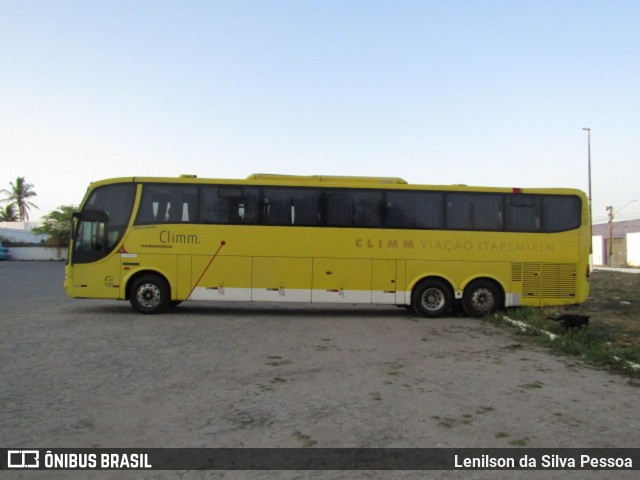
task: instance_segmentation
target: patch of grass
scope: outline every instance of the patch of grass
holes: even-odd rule
[[[322,341],[320,342],[324,342],[315,346],[314,348],[317,352],[318,351],[339,350],[339,348],[332,344],[330,338],[324,338],[320,340]]]
[[[403,372],[400,370],[406,366],[406,365],[396,362],[385,362],[385,364],[384,364],[387,368],[386,374],[392,376],[394,376],[401,375]]]
[[[453,419],[446,418],[442,420],[441,419],[438,423],[438,426],[444,428],[451,428],[454,426],[455,420]]]
[[[469,413],[465,413],[458,418],[445,417],[443,418],[439,416],[432,416],[431,418],[437,421],[438,427],[445,428],[453,428],[458,426],[467,425],[471,425],[474,420],[474,415]],[[475,412],[478,413],[485,413],[484,412]]]
[[[507,438],[511,436],[508,433],[504,432],[495,432],[494,435],[497,438]]]
[[[559,307],[535,308],[524,307],[508,310],[507,317],[529,324],[534,328],[521,333],[535,337],[541,343],[561,353],[579,357],[592,365],[603,366],[615,371],[622,372],[634,377],[640,378],[640,370],[634,370],[628,362],[640,364],[640,275],[627,273],[598,271],[591,275],[591,291],[589,300],[578,307],[569,307],[565,309]],[[546,317],[559,315],[563,313],[574,313],[590,316],[590,324],[579,330],[574,329],[562,334],[562,326]],[[544,330],[558,335],[554,341],[534,330]],[[506,323],[496,315],[491,321],[500,325]]]
[[[313,439],[309,436],[301,433],[302,432],[297,431],[293,433],[293,437],[297,440],[301,442],[304,448],[308,448],[312,447],[317,444],[317,441]]]
[[[476,411],[477,414],[483,414],[494,411],[495,409],[494,407],[486,406],[482,406],[476,409]]]
[[[616,317],[622,319],[631,317],[636,319],[640,318],[640,298],[638,293],[640,290],[640,276],[637,274],[632,274],[619,272],[601,271],[595,271],[591,277],[591,287],[590,298],[583,306],[589,314],[597,315],[603,313],[608,320],[612,320]]]
[[[268,356],[267,359],[271,361],[265,362],[265,365],[270,366],[276,367],[292,363],[292,361],[291,360],[287,360],[280,356]]]
[[[375,401],[382,401],[382,398],[380,393],[376,391],[375,392],[371,392],[370,395],[371,399]]]
[[[461,420],[460,418],[460,423],[465,424],[471,424],[473,421],[473,415],[471,414],[463,414]]]
[[[519,387],[529,389],[538,389],[543,388],[545,384],[543,382],[537,381],[532,383],[519,385]]]

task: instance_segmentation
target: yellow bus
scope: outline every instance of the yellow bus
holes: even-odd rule
[[[460,303],[469,316],[484,316],[504,307],[578,304],[587,300],[589,289],[590,218],[586,194],[574,189],[535,189],[412,185],[399,178],[276,175],[254,174],[243,180],[201,179],[189,174],[174,178],[117,178],[92,183],[73,221],[65,277],[65,291],[72,298],[127,299],[140,313],[157,313],[187,300],[371,304],[407,306],[421,316],[440,317]]]

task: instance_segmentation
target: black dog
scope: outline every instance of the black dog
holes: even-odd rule
[[[558,317],[546,317],[549,319],[554,321],[561,322],[564,328],[562,334],[566,333],[569,329],[576,328],[579,330],[581,329],[583,325],[588,326],[590,317],[589,316],[573,314],[564,314]]]

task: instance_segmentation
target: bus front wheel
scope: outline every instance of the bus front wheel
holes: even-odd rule
[[[169,288],[167,282],[162,278],[156,275],[144,275],[135,280],[131,287],[130,296],[130,302],[134,309],[143,314],[151,314],[158,313],[166,309],[169,304]]]
[[[502,293],[500,288],[493,282],[489,280],[480,279],[474,281],[467,286],[464,291],[462,301],[463,307],[467,314],[476,317],[483,317],[493,313],[500,309],[502,305]]]
[[[427,279],[418,284],[413,293],[412,300],[412,306],[414,311],[418,314],[425,317],[438,317],[443,315],[451,309],[453,300],[452,292],[448,285],[444,282],[438,279]]]

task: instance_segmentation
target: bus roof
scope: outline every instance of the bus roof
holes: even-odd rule
[[[310,176],[255,173],[248,176],[246,180],[271,181],[301,183],[314,183],[319,182],[342,183],[363,183],[386,184],[409,184],[404,179],[396,177],[380,177],[340,176],[310,175]]]
[[[257,173],[249,175],[246,179],[231,179],[198,177],[194,175],[182,175],[175,177],[125,177],[105,179],[93,182],[89,186],[89,190],[108,184],[132,182],[137,183],[189,183],[198,184],[255,185],[308,186],[324,184],[328,187],[377,188],[411,190],[458,191],[497,193],[538,193],[568,195],[578,195],[587,198],[583,191],[573,188],[551,187],[532,187],[522,188],[516,187],[464,185],[458,184],[442,185],[413,184],[397,177],[369,177],[321,175],[313,175],[307,176]]]

